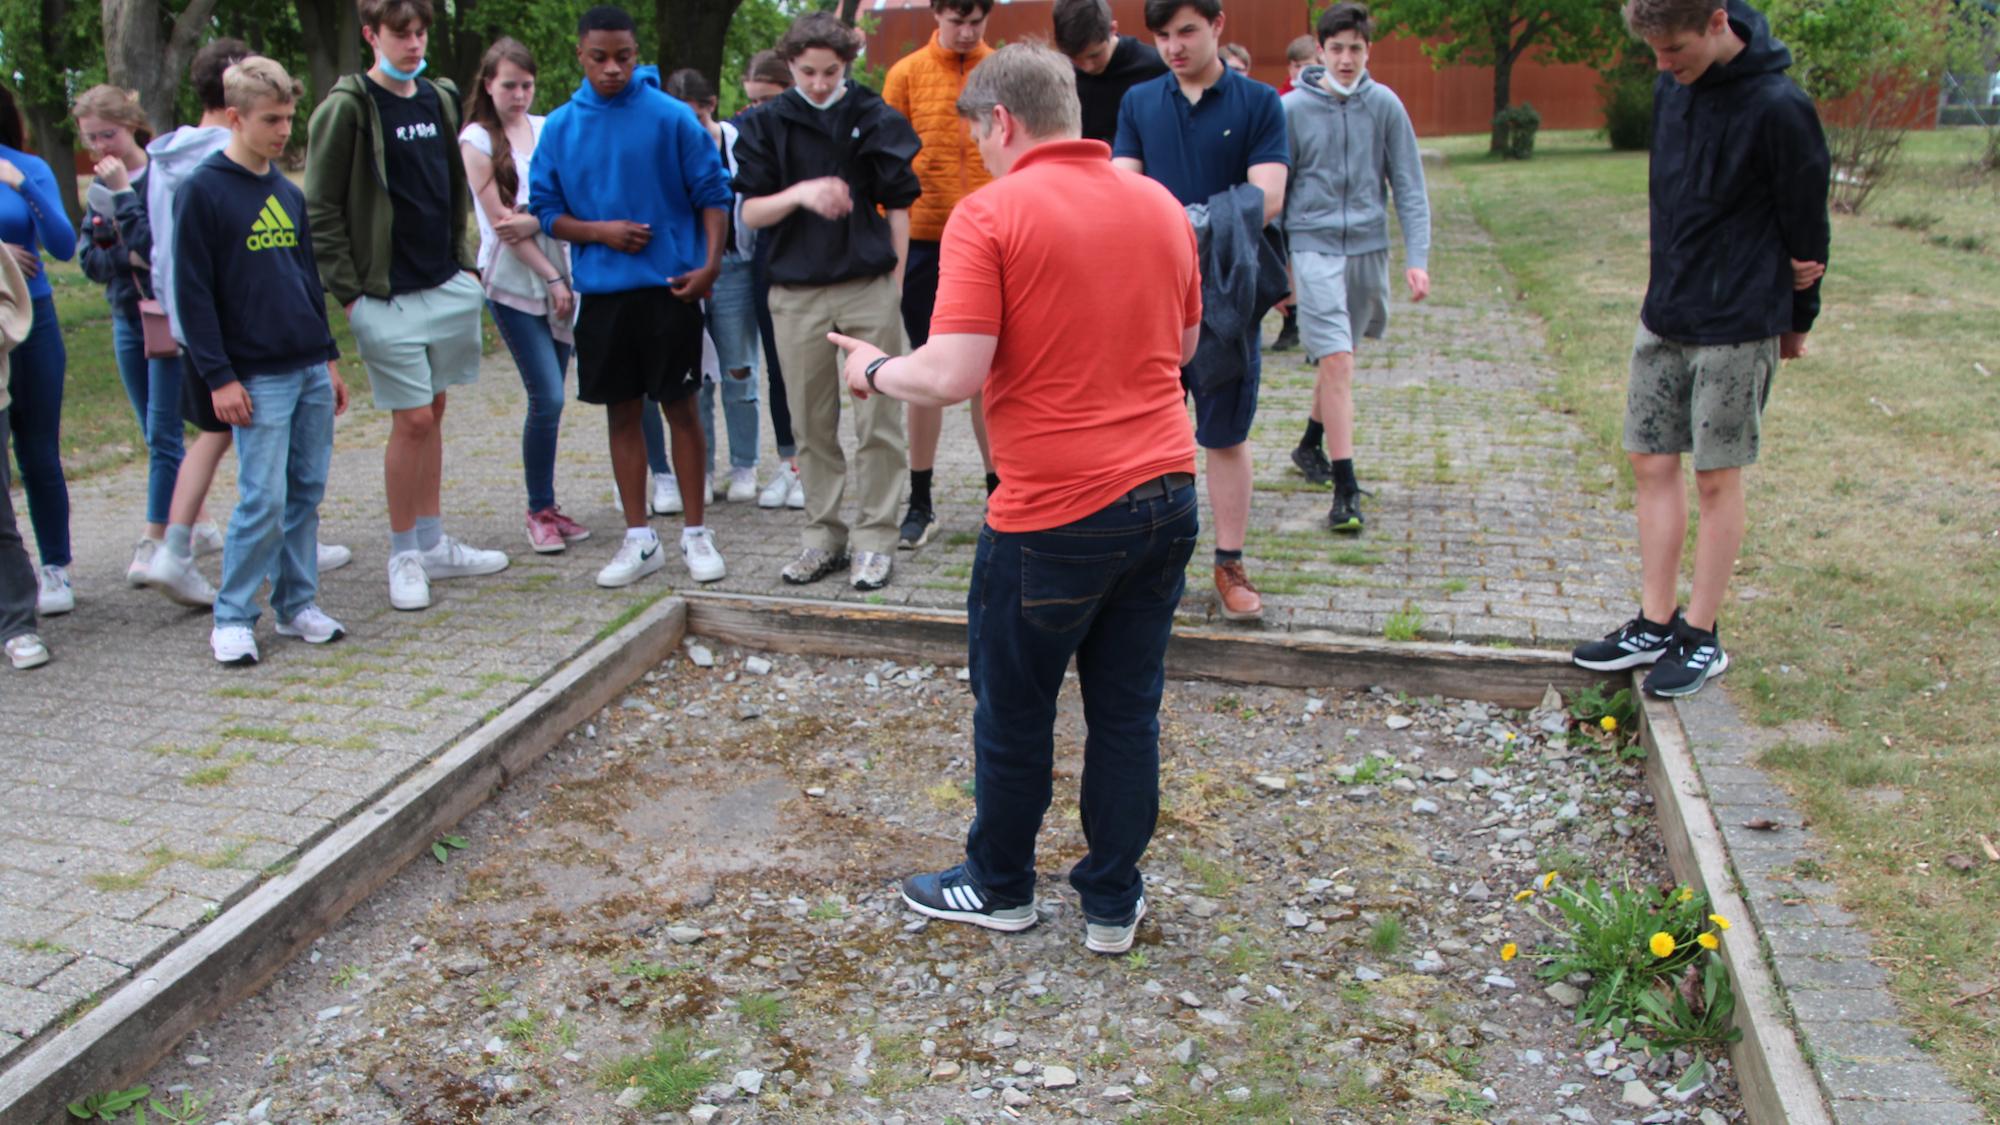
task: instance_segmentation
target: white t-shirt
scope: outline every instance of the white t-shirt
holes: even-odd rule
[[[477,264],[482,273],[487,269],[499,244],[496,233],[482,203],[475,197],[475,214],[480,236]],[[518,187],[514,204],[516,210],[525,210],[529,200],[531,161],[534,149],[533,144],[524,152],[518,145],[512,148],[512,158],[518,174]],[[478,123],[468,123],[458,136],[461,143],[468,144],[490,159],[492,155],[492,140],[486,128]],[[533,142],[538,143],[546,118],[530,114],[529,119]]]

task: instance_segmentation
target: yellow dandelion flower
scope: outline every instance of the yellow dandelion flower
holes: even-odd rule
[[[1532,889],[1523,889],[1515,894],[1512,899],[1516,902],[1520,902],[1525,901],[1533,897],[1536,892]]]
[[[1691,888],[1683,887],[1679,894],[1679,901],[1683,903],[1689,902],[1694,897],[1694,893]]]
[[[1505,735],[1504,741],[1509,742],[1516,741],[1518,736],[1513,732],[1509,731]]]
[[[1604,715],[1600,720],[1599,726],[1606,732],[1615,732],[1619,727],[1618,721],[1614,716],[1608,715]]]
[[[1717,927],[1718,930],[1726,931],[1731,928],[1730,922],[1724,917],[1718,914],[1712,914],[1708,916],[1708,920]]]
[[[1697,936],[1697,943],[1704,949],[1712,951],[1719,949],[1719,941],[1712,932],[1703,932]]]
[[[1500,953],[1501,959],[1504,963],[1512,960],[1518,955],[1518,948],[1516,943],[1508,942],[1503,945]]]
[[[1550,871],[1541,877],[1540,881],[1540,885],[1543,890],[1549,890],[1557,880],[1559,876],[1558,872]]]
[[[1671,956],[1677,948],[1676,942],[1672,935],[1665,932],[1656,932],[1649,940],[1650,951],[1658,958],[1665,958]]]

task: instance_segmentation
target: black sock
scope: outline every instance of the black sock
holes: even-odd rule
[[[1655,622],[1650,619],[1646,618],[1642,609],[1638,617],[1643,626],[1659,634],[1670,636],[1674,633],[1677,620],[1679,616],[1678,612],[1669,616],[1669,620],[1665,622]]]
[[[1324,430],[1323,424],[1317,420],[1309,420],[1300,443],[1301,448],[1314,449],[1319,449],[1322,445]]]
[[[985,476],[986,491],[989,496],[995,492],[1001,483],[1000,478],[997,473],[988,472]]]
[[[932,508],[932,480],[934,470],[910,470],[910,506],[928,509]]]
[[[1345,494],[1359,492],[1351,457],[1331,461],[1336,492]]]
[[[1214,551],[1215,565],[1220,566],[1234,562],[1239,562],[1243,556],[1243,550],[1226,550],[1218,548]]]

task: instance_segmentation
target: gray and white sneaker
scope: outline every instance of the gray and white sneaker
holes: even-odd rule
[[[193,607],[208,607],[213,605],[217,592],[197,568],[192,558],[178,556],[163,546],[153,554],[145,579],[145,585],[158,591],[177,604]]]
[[[1127,952],[1132,946],[1138,925],[1148,912],[1143,894],[1138,901],[1132,919],[1127,923],[1120,925],[1086,919],[1086,946],[1090,951],[1102,954],[1121,954]]]
[[[13,667],[20,670],[30,669],[47,664],[50,659],[50,652],[36,633],[28,633],[15,636],[5,642],[4,649]]]
[[[733,467],[729,470],[726,496],[727,502],[736,503],[746,502],[758,497],[758,492],[754,468]]]
[[[650,510],[652,514],[663,515],[672,515],[681,514],[684,509],[677,478],[673,473],[654,473],[651,480]]]
[[[242,625],[219,625],[212,628],[211,643],[213,655],[217,662],[227,665],[243,666],[256,664],[260,657],[252,628]]]
[[[301,610],[289,621],[279,621],[276,626],[276,631],[280,636],[295,637],[316,645],[329,643],[345,637],[344,627],[311,603]]]
[[[683,535],[681,544],[684,560],[691,577],[698,582],[713,582],[725,577],[726,569],[724,560],[715,547],[712,531],[704,528],[697,533]]]
[[[509,565],[509,558],[503,551],[474,548],[459,541],[447,534],[442,536],[435,547],[418,553],[427,578],[432,580],[489,575],[505,570]]]
[[[664,546],[656,537],[644,540],[629,538],[623,540],[610,563],[601,569],[595,579],[600,587],[613,588],[628,586],[662,569],[665,563]]]
[[[353,557],[352,552],[347,546],[317,542],[316,547],[317,566],[320,573],[336,570],[349,564]]]
[[[126,583],[133,588],[143,588],[146,584],[146,576],[154,553],[162,548],[163,544],[158,540],[142,537],[135,546],[135,551],[126,574]]]
[[[214,521],[205,521],[193,525],[191,529],[191,546],[194,557],[198,558],[223,552],[225,547],[225,534]]]
[[[37,608],[39,615],[45,617],[61,615],[71,612],[75,605],[74,592],[65,566],[45,565],[39,568],[39,586]]]
[[[872,591],[880,589],[888,584],[894,559],[886,553],[863,551],[854,552],[852,584],[855,589]]]
[[[920,874],[909,877],[902,884],[902,896],[908,908],[928,917],[971,924],[1004,932],[1018,932],[1035,926],[1039,918],[1033,903],[1005,905],[994,902],[989,894],[977,885],[961,865],[941,872]]]
[[[800,585],[814,583],[839,570],[846,569],[850,564],[850,555],[844,550],[835,553],[814,547],[805,547],[781,572],[781,577],[787,584]]]
[[[411,611],[426,609],[431,603],[429,580],[423,564],[422,551],[404,551],[391,556],[388,562],[389,593],[392,607],[398,610]]]

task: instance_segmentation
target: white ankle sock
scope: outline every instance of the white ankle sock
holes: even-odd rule
[[[657,542],[656,532],[649,525],[639,527],[627,527],[625,537],[629,540],[634,540],[642,542]]]

